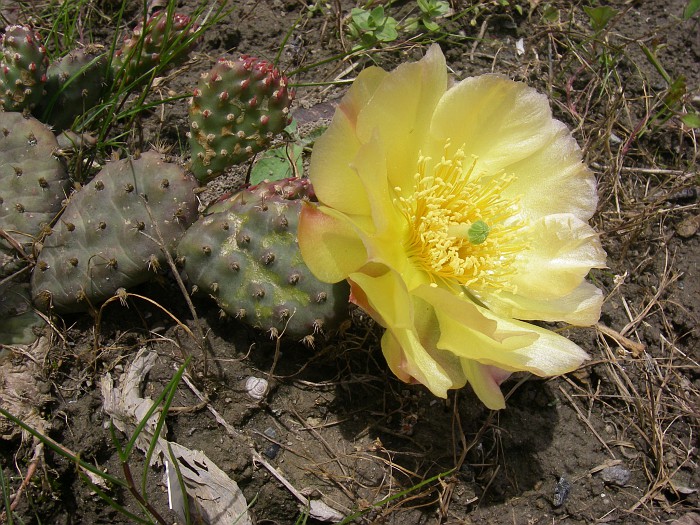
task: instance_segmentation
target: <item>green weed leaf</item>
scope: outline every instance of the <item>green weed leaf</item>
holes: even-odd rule
[[[584,10],[589,17],[589,19],[592,29],[596,32],[600,32],[606,27],[610,20],[618,14],[618,11],[608,6],[600,6],[598,7],[583,7]]]
[[[545,21],[553,23],[559,21],[559,10],[555,7],[549,4],[546,4],[543,9],[542,17]]]
[[[683,20],[687,20],[694,16],[700,9],[700,0],[689,0],[683,12],[682,16]]]
[[[303,171],[302,153],[303,149],[301,145],[295,143],[291,143],[267,151],[261,155],[251,170],[250,181],[251,185],[259,184],[265,180],[276,181],[295,176],[299,176]]]
[[[693,113],[689,113],[685,114],[680,117],[681,121],[687,126],[696,129],[700,128],[700,113],[695,112]]]

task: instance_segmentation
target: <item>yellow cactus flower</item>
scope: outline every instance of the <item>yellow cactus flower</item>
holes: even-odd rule
[[[321,205],[304,207],[299,226],[299,243],[304,260],[319,279],[333,283],[347,278],[351,285],[351,298],[387,330],[382,339],[382,349],[392,371],[404,381],[424,383],[436,396],[446,397],[448,390],[469,384],[490,409],[505,407],[499,384],[513,371],[528,371],[540,376],[558,375],[576,369],[588,355],[577,345],[558,334],[525,321],[562,321],[577,325],[591,325],[599,319],[602,291],[584,280],[591,268],[605,267],[605,253],[594,230],[587,224],[597,205],[595,178],[582,162],[581,151],[565,125],[553,118],[546,97],[525,85],[494,74],[468,78],[450,86],[444,56],[435,44],[421,61],[401,65],[390,73],[374,66],[361,72],[339,105],[330,126],[314,146],[309,175]]]

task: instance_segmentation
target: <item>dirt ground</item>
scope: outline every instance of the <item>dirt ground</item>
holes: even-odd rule
[[[601,33],[593,34],[583,3],[551,2],[559,11],[559,21],[543,24],[544,2],[483,2],[488,10],[445,22],[451,36],[440,42],[455,79],[492,71],[527,82],[550,96],[556,116],[571,126],[599,180],[600,206],[594,221],[609,257],[608,269],[593,271],[590,278],[607,294],[599,326],[588,328],[555,327],[583,347],[592,357],[579,371],[549,381],[517,374],[503,385],[508,407],[499,413],[485,409],[468,387],[439,400],[422,387],[404,384],[390,374],[379,349],[380,330],[362,311],[354,311],[348,330],[311,348],[287,339],[276,341],[220,314],[217,306],[205,297],[195,299],[195,306],[212,346],[205,363],[200,350],[163,311],[142,301],[110,305],[98,326],[88,314],[61,318],[42,372],[43,393],[50,399],[39,411],[53,440],[115,476],[124,476],[98,385],[107,371],[117,377],[144,346],[159,354],[145,384],[145,394],[155,398],[169,382],[185,356],[192,355],[191,381],[209,400],[204,404],[184,382],[179,385],[167,420],[169,440],[203,452],[240,486],[258,524],[316,523],[300,510],[298,498],[252,456],[259,454],[297,489],[361,523],[416,524],[579,524],[700,523],[699,510],[698,425],[700,286],[699,218],[696,134],[674,117],[662,118],[668,84],[645,52],[649,48],[670,78],[685,77],[684,110],[698,111],[700,76],[700,22],[697,16],[681,22],[686,0],[659,2],[609,1],[619,13]],[[223,53],[248,54],[273,59],[289,35],[280,63],[297,86],[296,117],[308,123],[332,115],[332,104],[361,69],[373,63],[389,69],[426,51],[425,41],[402,35],[379,52],[304,69],[344,50],[338,31],[354,4],[343,0],[313,3],[300,0],[244,1],[201,42],[191,61],[161,82],[161,94],[190,92],[199,74]],[[133,523],[88,487],[76,466],[48,448],[13,515],[19,523]],[[164,106],[142,121],[144,143],[167,143],[177,156],[188,125],[185,101]],[[19,490],[36,446],[31,439],[0,441],[0,462],[12,493]],[[132,290],[156,301],[193,330],[196,325],[173,279],[164,278]],[[169,509],[162,468],[150,468],[146,486],[149,500],[169,524],[179,520]],[[246,394],[247,377],[270,377],[271,391],[258,403]],[[125,490],[110,492],[127,510],[139,514],[138,502]],[[235,177],[215,181],[206,195],[217,195],[235,185]],[[133,453],[129,468],[138,477],[143,470],[143,454]],[[397,17],[410,11],[413,1],[391,5]],[[100,2],[100,9],[109,14],[110,2]],[[128,21],[136,23],[138,1]],[[130,436],[115,432],[123,444]],[[210,407],[229,425],[220,424]],[[194,2],[180,2],[185,12]]]

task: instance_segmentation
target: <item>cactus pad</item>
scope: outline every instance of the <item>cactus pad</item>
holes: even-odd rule
[[[139,23],[133,30],[130,36],[126,37],[122,46],[116,53],[112,64],[116,77],[122,76],[125,85],[131,84],[159,64],[166,56],[168,65],[175,65],[186,57],[196,42],[195,38],[189,38],[197,31],[197,26],[193,24],[189,16],[175,13],[170,20],[166,11],[159,11],[152,14],[145,23]]]
[[[189,141],[192,153],[191,170],[200,181],[208,181],[220,174],[227,168],[246,160],[256,153],[268,147],[272,137],[283,130],[290,121],[289,110],[294,94],[288,87],[288,79],[269,63],[246,55],[235,61],[221,58],[209,72],[203,74],[197,87],[194,91],[189,110],[190,124]]]
[[[83,311],[114,295],[119,288],[132,286],[148,280],[155,270],[164,263],[165,256],[157,240],[156,223],[167,249],[173,251],[186,228],[196,218],[197,202],[193,191],[198,184],[177,165],[165,163],[156,152],[147,152],[137,159],[131,158],[108,163],[92,181],[71,197],[63,214],[51,234],[46,239],[32,277],[32,293],[35,303],[42,309],[54,308],[57,313]]]
[[[28,26],[15,25],[7,27],[5,33],[0,41],[0,110],[11,111],[32,110],[42,99],[46,93],[45,88],[48,59],[46,50],[40,42],[39,36]]]
[[[31,344],[37,337],[36,332],[46,325],[44,319],[35,312],[31,303],[29,283],[18,283],[11,281],[7,282],[0,282],[0,345]]]
[[[21,245],[29,245],[45,230],[49,229],[55,218],[60,211],[70,185],[64,166],[54,154],[58,147],[56,138],[46,125],[31,117],[15,112],[0,112],[0,228]],[[0,248],[7,252],[11,247],[4,239],[0,239]]]
[[[178,253],[184,260],[185,272],[196,290],[211,295],[225,312],[236,317],[250,325],[273,334],[284,334],[311,342],[314,334],[335,329],[347,316],[349,290],[346,283],[329,284],[318,281],[311,273],[303,261],[297,245],[297,225],[302,202],[312,194],[311,186],[306,179],[288,179],[280,182],[267,183],[245,190],[212,206],[213,212],[201,219],[190,228],[178,246]]]
[[[71,51],[60,59],[50,64],[47,71],[47,80],[46,87],[48,95],[35,111],[36,115],[41,115],[42,120],[57,129],[61,130],[70,128],[76,118],[95,106],[101,99],[106,84],[110,81],[108,72],[106,55],[100,54],[101,48],[93,45]]]

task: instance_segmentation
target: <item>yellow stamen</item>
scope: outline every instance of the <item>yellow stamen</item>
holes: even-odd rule
[[[523,238],[524,222],[519,217],[519,205],[517,199],[503,196],[503,191],[515,178],[502,173],[493,177],[477,176],[475,172],[477,158],[466,171],[464,165],[465,154],[461,148],[451,155],[447,156],[448,142],[442,159],[429,169],[431,158],[420,156],[415,177],[415,191],[409,197],[398,196],[395,201],[408,223],[407,251],[416,264],[428,273],[432,281],[454,283],[477,290],[502,290],[515,291],[515,287],[510,281],[515,269],[513,264],[515,259],[528,245]]]

